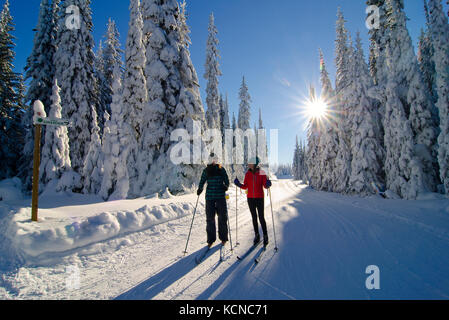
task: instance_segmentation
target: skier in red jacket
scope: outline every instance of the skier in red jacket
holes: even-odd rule
[[[267,189],[271,187],[272,183],[267,177],[266,173],[259,168],[260,161],[258,157],[256,157],[248,162],[249,169],[246,174],[243,185],[241,184],[237,177],[234,182],[240,188],[248,191],[247,200],[252,217],[255,234],[254,244],[260,243],[260,236],[258,222],[258,217],[261,225],[264,237],[264,246],[267,246],[269,241],[266,222],[264,216],[264,192],[263,188]]]

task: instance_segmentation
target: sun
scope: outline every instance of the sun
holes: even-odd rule
[[[319,99],[315,99],[312,101],[308,101],[305,105],[305,109],[304,111],[306,116],[310,119],[321,119],[327,117],[328,110],[328,106],[326,102],[321,99],[317,98]]]

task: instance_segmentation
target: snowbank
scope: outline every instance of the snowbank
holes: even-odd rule
[[[193,213],[194,207],[191,203],[178,202],[174,203],[159,204],[152,206],[146,205],[134,211],[123,210],[103,212],[89,216],[68,217],[55,214],[51,216],[47,215],[39,218],[39,223],[30,222],[31,208],[22,208],[15,212],[7,214],[2,214],[2,219],[9,220],[9,224],[4,221],[0,226],[0,233],[10,241],[17,255],[27,260],[45,254],[61,253],[131,232],[141,231],[149,227],[186,216]]]
[[[0,201],[12,201],[21,200],[23,196],[21,191],[22,187],[22,185],[20,179],[16,178],[11,178],[13,179],[9,179],[0,181]]]

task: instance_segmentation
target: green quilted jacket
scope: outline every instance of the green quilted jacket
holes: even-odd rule
[[[225,194],[229,187],[229,181],[228,176],[226,170],[222,167],[218,165],[209,165],[204,170],[202,174],[199,186],[199,190],[203,190],[205,183],[207,182],[206,196],[206,200],[211,200],[225,198]]]

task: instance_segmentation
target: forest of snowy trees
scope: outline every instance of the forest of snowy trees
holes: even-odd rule
[[[385,191],[387,196],[408,199],[417,199],[429,193],[449,193],[449,109],[449,29],[448,18],[443,9],[441,0],[424,0],[424,8],[427,20],[426,26],[422,31],[416,56],[406,22],[403,0],[368,0],[366,4],[378,6],[380,13],[379,28],[373,28],[369,31],[370,39],[369,64],[365,58],[359,33],[355,38],[355,43],[346,27],[343,13],[339,10],[337,16],[335,49],[336,83],[332,86],[323,55],[320,51],[321,69],[321,99],[328,105],[327,116],[323,118],[311,118],[309,125],[306,151],[297,143],[293,164],[294,178],[306,181],[315,189],[332,192],[367,195]],[[318,99],[311,87],[310,100]]]
[[[23,74],[14,73],[14,23],[6,0],[0,15],[0,157],[2,161],[0,180],[19,176],[26,191],[31,189],[34,139],[32,103],[37,100],[42,100],[48,116],[70,120],[71,126],[64,128],[43,128],[39,185],[42,190],[75,192],[100,195],[104,200],[130,198],[168,191],[176,194],[193,190],[203,167],[195,161],[175,165],[170,157],[177,143],[171,136],[172,131],[183,128],[193,135],[198,122],[202,133],[207,129],[216,130],[225,144],[226,130],[254,133],[256,144],[267,150],[266,137],[258,138],[258,130],[263,129],[262,115],[259,109],[259,124],[251,122],[251,98],[247,82],[243,75],[239,93],[239,113],[230,119],[228,93],[220,92],[220,55],[218,33],[213,13],[209,18],[204,79],[207,83],[204,107],[200,94],[199,79],[190,56],[190,40],[185,1],[180,4],[175,0],[130,0],[130,17],[126,46],[122,50],[116,23],[110,18],[105,35],[96,49],[92,33],[93,26],[90,0],[42,0],[34,37],[34,45]],[[292,166],[282,166],[279,171],[309,183],[314,189],[332,192],[367,195],[386,190],[387,196],[414,199],[429,193],[449,194],[449,27],[447,14],[443,11],[442,0],[423,0],[427,23],[421,34],[416,55],[406,23],[403,0],[367,0],[367,4],[379,7],[379,27],[370,29],[369,59],[365,55],[360,35],[352,38],[342,12],[337,13],[335,50],[336,79],[333,85],[326,67],[325,57],[320,50],[321,90],[320,98],[310,87],[310,101],[322,99],[328,105],[325,118],[311,118],[308,129],[307,143],[297,139]],[[230,174],[242,178],[249,156],[247,151],[249,139],[242,139],[244,145],[243,164],[237,164],[237,140],[234,136],[231,142],[233,164],[224,164]],[[76,6],[79,20],[66,21]],[[207,140],[200,145],[202,151],[208,150]],[[200,160],[206,161],[208,154],[203,153]],[[190,148],[193,154],[195,145],[192,139]]]
[[[34,139],[32,104],[37,100],[43,101],[47,115],[53,118],[70,119],[71,126],[64,128],[43,128],[39,185],[42,191],[69,191],[99,195],[105,200],[124,199],[169,191],[174,194],[191,191],[198,183],[203,166],[194,162],[175,165],[169,156],[177,142],[172,140],[171,133],[178,129],[185,129],[193,135],[194,125],[200,123],[200,130],[217,129],[224,143],[225,130],[250,129],[251,115],[251,100],[244,76],[239,94],[241,102],[237,121],[230,122],[228,96],[219,90],[220,64],[218,33],[213,13],[210,17],[209,36],[206,45],[205,78],[207,82],[206,112],[201,99],[198,77],[189,52],[190,40],[185,1],[180,4],[175,0],[130,0],[130,18],[126,46],[123,51],[119,41],[119,32],[114,21],[109,19],[106,34],[95,51],[92,27],[91,0],[42,0],[31,54],[28,59],[23,77],[13,72],[14,48],[14,23],[9,11],[9,0],[5,1],[1,14],[0,37],[0,89],[1,123],[0,128],[1,156],[0,180],[19,176],[26,192],[31,189]],[[230,174],[243,175],[244,164],[227,166]],[[77,19],[68,20],[69,14],[78,14]],[[208,154],[201,154],[202,160],[207,161]],[[259,129],[263,127],[260,113]],[[30,81],[27,89],[23,81]],[[204,141],[203,151],[208,151]]]

